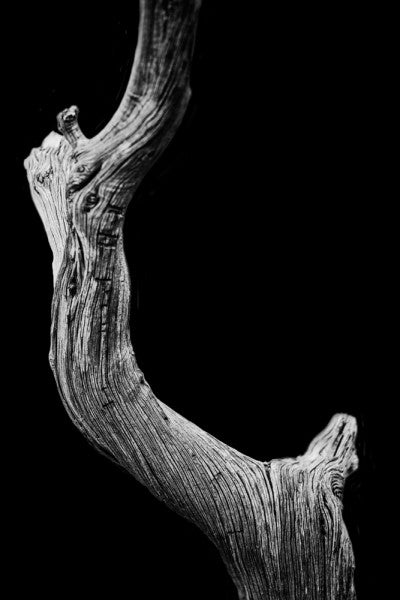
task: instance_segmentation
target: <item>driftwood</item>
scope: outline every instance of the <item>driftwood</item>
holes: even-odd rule
[[[120,106],[108,125],[92,139],[87,139],[79,128],[77,107],[68,108],[58,116],[59,135],[52,131],[25,161],[33,199],[43,221],[53,253],[54,294],[52,312],[50,362],[64,406],[73,422],[97,449],[127,469],[131,474],[168,506],[200,527],[216,546],[242,598],[255,600],[324,599],[350,600],[355,598],[353,579],[354,561],[350,540],[342,518],[342,494],[345,478],[358,466],[355,450],[356,422],[352,416],[337,414],[301,457],[260,462],[242,454],[192,424],[156,398],[138,366],[130,339],[129,318],[130,282],[123,247],[123,223],[128,204],[142,179],[178,129],[190,97],[189,74],[200,0],[142,0],[139,36],[131,77]]]

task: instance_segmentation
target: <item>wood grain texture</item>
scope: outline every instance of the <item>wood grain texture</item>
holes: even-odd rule
[[[322,599],[349,600],[355,598],[353,579],[354,561],[351,545],[342,517],[342,495],[345,478],[358,466],[355,450],[356,419],[344,414],[335,415],[325,430],[315,438],[303,456],[260,463],[221,442],[156,399],[138,365],[131,342],[129,325],[130,281],[123,246],[123,227],[126,211],[138,185],[178,129],[190,97],[189,74],[200,1],[194,0],[142,0],[139,36],[131,77],[119,108],[107,126],[91,140],[79,128],[77,107],[73,106],[57,115],[59,133],[51,132],[25,161],[32,196],[44,224],[53,253],[54,294],[52,308],[50,362],[64,406],[75,425],[98,450],[117,462],[172,509],[200,527],[217,548],[238,589],[239,598],[250,600]]]

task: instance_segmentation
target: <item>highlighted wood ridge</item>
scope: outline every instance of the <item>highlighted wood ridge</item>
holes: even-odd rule
[[[25,161],[32,196],[44,224],[53,253],[54,293],[52,311],[50,362],[64,406],[74,423],[96,448],[127,469],[132,475],[176,512],[198,525],[217,547],[242,600],[304,600],[349,600],[355,598],[353,579],[354,562],[351,544],[342,517],[342,495],[345,478],[358,466],[355,450],[356,423],[353,417],[342,414],[334,416],[325,430],[313,440],[304,456],[262,463],[238,452],[191,423],[156,398],[136,362],[129,334],[130,283],[123,248],[123,226],[126,210],[141,180],[172,138],[181,121],[190,97],[189,74],[200,0],[141,0],[139,34],[131,76],[120,106],[107,126],[96,136],[88,140],[79,129],[77,106],[64,110],[58,117],[59,133],[51,132]]]

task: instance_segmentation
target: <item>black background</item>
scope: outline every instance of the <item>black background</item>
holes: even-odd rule
[[[130,208],[125,229],[126,249],[133,282],[132,337],[138,360],[158,397],[217,437],[245,453],[262,460],[300,454],[336,412],[345,411],[358,417],[360,468],[346,484],[345,517],[356,553],[358,598],[380,598],[377,548],[379,468],[378,448],[382,443],[380,410],[371,409],[382,398],[378,307],[380,283],[378,246],[381,238],[373,176],[369,160],[378,123],[373,111],[379,88],[378,27],[365,12],[333,7],[307,9],[285,6],[258,11],[261,3],[203,1],[192,73],[192,99],[183,123],[171,145],[143,183]],[[13,252],[11,308],[18,314],[12,349],[14,420],[9,433],[21,432],[10,455],[16,457],[11,549],[16,597],[23,589],[50,598],[66,596],[229,600],[237,595],[215,549],[199,531],[159,503],[132,478],[95,452],[74,428],[61,405],[47,360],[52,289],[51,254],[41,222],[31,201],[21,161],[55,126],[56,113],[73,103],[79,105],[81,126],[88,137],[98,132],[116,110],[129,74],[136,38],[138,14],[136,3],[117,3],[82,13],[78,3],[54,6],[51,12],[14,8],[10,54],[13,58],[9,113],[2,118],[13,122],[12,219],[18,219],[18,252]]]

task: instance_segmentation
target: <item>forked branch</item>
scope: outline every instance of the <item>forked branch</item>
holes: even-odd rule
[[[341,515],[341,497],[345,477],[356,467],[355,443],[356,421],[347,415],[335,415],[327,429],[315,439],[304,456],[265,463],[247,457],[197,427],[155,398],[137,363],[131,343],[129,317],[130,283],[123,248],[123,224],[128,204],[141,180],[174,134],[181,121],[189,99],[189,71],[200,1],[196,0],[141,0],[140,32],[131,76],[120,106],[108,125],[92,139],[86,138],[79,128],[77,107],[71,107],[58,115],[59,134],[52,132],[25,162],[32,196],[43,221],[53,253],[54,292],[52,312],[50,361],[61,397],[72,420],[91,443],[127,469],[155,495],[179,513],[198,525],[218,548],[242,598],[279,600],[297,598],[349,600],[354,598],[352,550]]]

